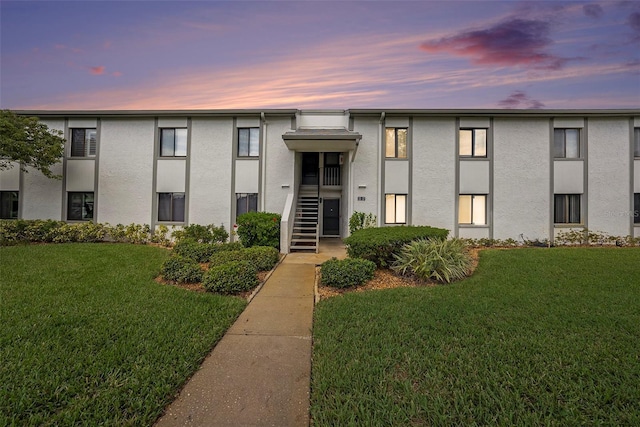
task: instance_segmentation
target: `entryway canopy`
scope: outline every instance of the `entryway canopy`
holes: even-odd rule
[[[312,129],[298,129],[294,131],[285,133],[282,137],[285,143],[290,150],[301,152],[343,152],[355,150],[362,137],[361,133],[350,131],[344,128],[316,128]]]

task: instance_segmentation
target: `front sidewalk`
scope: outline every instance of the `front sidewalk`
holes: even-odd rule
[[[175,401],[168,406],[155,426],[309,426],[309,390],[310,386],[315,270],[315,266],[334,256],[345,257],[344,246],[337,240],[321,245],[319,254],[289,253],[251,302],[185,386]]]

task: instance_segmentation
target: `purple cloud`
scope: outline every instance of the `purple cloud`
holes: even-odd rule
[[[523,91],[517,91],[513,92],[506,98],[497,103],[503,108],[507,108],[512,109],[516,108],[525,109],[539,109],[544,107],[543,103],[537,100],[531,98]]]
[[[474,64],[487,65],[530,66],[539,69],[549,69],[554,70],[562,68],[568,59],[545,52],[546,48],[552,44],[552,40],[548,37],[549,31],[549,24],[543,21],[535,20],[512,19],[497,24],[487,29],[463,32],[456,35],[435,40],[428,41],[421,44],[420,48],[428,53],[448,52],[454,55],[469,57]]]
[[[604,12],[602,8],[599,4],[587,4],[583,6],[583,11],[585,15],[591,18],[597,19],[601,18],[604,14]]]
[[[632,12],[627,19],[627,23],[629,27],[633,30],[635,36],[634,37],[635,40],[640,40],[640,12]]]

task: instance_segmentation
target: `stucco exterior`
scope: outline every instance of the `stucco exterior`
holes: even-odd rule
[[[375,214],[380,226],[398,225],[386,223],[385,194],[400,195],[407,204],[397,211],[407,213],[403,223],[448,228],[451,236],[505,239],[553,239],[559,230],[586,228],[619,236],[635,234],[639,224],[634,224],[634,194],[640,192],[640,158],[633,157],[634,129],[640,126],[640,110],[551,110],[337,110],[315,111],[283,110],[219,110],[211,111],[162,111],[88,112],[27,111],[18,113],[38,116],[51,128],[63,131],[68,141],[73,128],[96,128],[98,149],[94,157],[72,157],[69,145],[63,161],[53,168],[63,179],[51,180],[34,171],[24,174],[15,169],[0,172],[0,191],[19,191],[20,217],[26,219],[68,219],[66,203],[70,192],[92,192],[95,197],[95,212],[90,220],[114,224],[145,223],[153,225],[222,224],[228,231],[235,221],[237,196],[255,194],[259,210],[282,213],[288,198],[296,195],[304,173],[305,152],[334,153],[340,157],[340,185],[327,186],[320,176],[319,197],[339,200],[339,237],[348,235],[348,219],[355,211]],[[579,129],[581,149],[579,158],[554,158],[554,129]],[[165,128],[187,129],[187,155],[168,156],[160,154],[160,132]],[[459,214],[461,195],[479,195],[486,204],[485,223],[464,224]],[[167,221],[159,219],[159,194],[185,194],[184,221]],[[470,157],[459,153],[459,130],[480,129],[486,136],[486,153]],[[564,213],[554,209],[554,195],[579,195],[579,223],[556,222]],[[407,129],[406,157],[388,158],[385,151],[386,128]],[[238,131],[243,127],[259,131],[259,153],[248,157],[238,153]],[[319,129],[318,137],[308,138],[309,133],[294,142],[296,130]],[[317,166],[322,174],[323,160]]]

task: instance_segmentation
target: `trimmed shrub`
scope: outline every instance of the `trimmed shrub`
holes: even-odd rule
[[[188,258],[200,263],[203,263],[208,261],[214,252],[214,247],[215,245],[207,243],[200,243],[188,237],[177,242],[173,249],[175,254]]]
[[[257,271],[254,265],[247,261],[231,261],[224,264],[212,267],[203,275],[203,285],[209,291],[226,295],[239,293],[244,291],[248,291],[258,285],[259,281],[256,275]]]
[[[395,227],[365,228],[355,232],[344,240],[349,258],[363,258],[374,262],[377,266],[384,267],[391,265],[394,261],[394,253],[398,253],[403,245],[412,241],[422,239],[435,239],[433,238],[446,239],[449,230],[425,226],[399,226]]]
[[[231,250],[215,252],[210,259],[210,267],[224,264],[231,261],[247,261],[253,264],[258,271],[263,271],[270,270],[276,265],[279,260],[279,254],[278,250],[272,247],[260,246],[256,246],[249,248],[242,248],[238,250]]]
[[[279,249],[280,237],[280,225],[281,215],[275,213],[261,212],[250,212],[239,215],[237,219],[237,223],[238,227],[237,232],[244,247],[261,246],[270,246]]]
[[[177,255],[173,255],[164,262],[161,268],[161,274],[164,279],[180,283],[196,283],[202,281],[203,272],[198,263],[191,259]]]
[[[360,212],[355,211],[351,216],[349,220],[349,230],[351,235],[356,231],[365,228],[371,228],[376,227],[377,219],[376,215],[372,213],[367,214]]]
[[[216,244],[212,245],[213,254],[214,253],[226,251],[235,251],[243,249],[244,247],[241,242],[224,242],[226,243]]]
[[[395,257],[396,259],[391,269],[404,275],[413,274],[422,280],[431,279],[446,283],[462,279],[469,275],[472,264],[472,259],[467,249],[466,243],[460,239],[443,240],[439,239],[423,239],[407,243]]]
[[[227,241],[229,235],[222,225],[217,227],[213,224],[207,225],[191,224],[179,230],[174,231],[172,235],[178,241],[185,239],[191,239],[201,243],[222,243]]]
[[[321,280],[324,285],[339,288],[346,288],[360,285],[373,278],[376,266],[372,261],[356,258],[349,258],[341,260],[333,258],[321,264]]]

